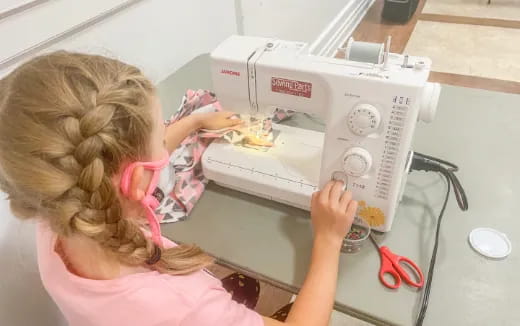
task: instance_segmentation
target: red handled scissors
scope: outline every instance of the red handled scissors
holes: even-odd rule
[[[371,234],[370,239],[379,251],[381,259],[381,267],[379,273],[379,278],[382,284],[391,289],[396,289],[400,287],[402,280],[412,287],[421,288],[424,283],[424,278],[421,269],[411,260],[409,258],[400,256],[395,254],[386,246],[379,247],[379,246]],[[414,281],[402,266],[401,263],[408,265],[412,271],[414,271],[419,281]],[[394,284],[388,282],[384,279],[385,274],[389,274],[394,278],[395,282]]]

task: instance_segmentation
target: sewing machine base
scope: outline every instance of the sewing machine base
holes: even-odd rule
[[[202,158],[204,175],[219,185],[307,210],[310,210],[310,197],[318,188],[318,184],[324,133],[299,128],[280,125],[273,125],[273,131],[275,135],[274,146],[264,152],[253,149],[233,145],[221,140],[214,141],[207,149]]]

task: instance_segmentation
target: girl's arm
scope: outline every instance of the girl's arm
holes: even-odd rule
[[[238,119],[229,119],[236,114],[230,112],[221,111],[223,112],[199,113],[194,113],[188,116],[170,124],[166,129],[165,136],[165,142],[166,148],[170,154],[181,144],[183,140],[189,136],[193,132],[203,128],[205,129],[214,130],[235,126],[242,123],[242,121]]]
[[[343,182],[331,182],[320,192],[313,195],[311,213],[315,236],[313,245],[311,261],[307,276],[300,292],[285,322],[280,322],[264,316],[264,326],[281,326],[285,325],[296,326],[328,326],[333,306],[337,282],[337,278],[340,250],[343,239],[350,228],[357,208],[357,202],[351,200],[351,192],[342,192]]]
[[[186,138],[193,132],[200,129],[200,122],[194,115],[190,115],[177,121],[172,123],[166,127],[165,138],[165,144],[169,154],[171,154],[182,142]]]

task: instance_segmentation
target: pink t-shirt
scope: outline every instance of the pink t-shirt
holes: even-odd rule
[[[166,275],[153,271],[133,274],[110,280],[94,280],[82,278],[68,271],[61,258],[55,251],[56,236],[45,223],[40,223],[37,232],[38,261],[41,278],[46,289],[58,306],[71,326],[185,326],[225,325],[230,326],[263,326],[263,321],[259,314],[232,300],[230,295],[222,286],[220,281],[203,270],[189,275],[177,276]],[[169,239],[164,239],[165,246],[175,246]]]

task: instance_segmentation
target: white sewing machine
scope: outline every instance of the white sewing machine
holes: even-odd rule
[[[434,117],[441,86],[427,82],[430,70],[429,58],[411,57],[389,53],[389,41],[374,63],[370,63],[309,55],[304,43],[253,37],[231,36],[211,53],[211,68],[215,91],[224,109],[240,113],[260,112],[270,114],[275,107],[318,115],[326,124],[325,133],[276,124],[273,127],[276,137],[272,148],[265,152],[233,145],[222,141],[214,141],[203,154],[203,171],[206,177],[220,185],[308,210],[311,194],[332,178],[344,180],[360,205],[358,215],[364,217],[376,231],[390,231],[396,208],[401,198],[411,160],[411,142],[417,120],[431,121]],[[352,49],[346,49],[347,57]]]

